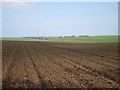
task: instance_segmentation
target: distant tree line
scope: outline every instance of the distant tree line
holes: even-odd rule
[[[46,36],[36,37],[25,37],[23,38],[28,38],[39,39],[43,39],[47,40],[48,39],[61,38],[65,38],[78,37],[89,37],[89,35],[82,35],[78,36],[72,35],[70,36],[55,36],[57,37],[53,36],[47,37]]]

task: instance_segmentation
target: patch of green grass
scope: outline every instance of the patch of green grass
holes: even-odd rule
[[[4,40],[13,41],[43,41],[43,40],[31,38],[0,38],[0,40]]]
[[[10,40],[15,41],[13,40],[18,41],[20,41],[29,40],[25,38],[2,38],[2,40]]]
[[[60,41],[58,40],[63,41],[77,41],[84,42],[97,43],[120,43],[119,40],[120,40],[120,36],[91,36],[87,37],[73,37],[59,38],[55,38],[44,40],[46,39],[42,39],[28,38],[3,38],[1,39],[0,37],[0,40],[6,40],[19,41],[55,41],[53,40],[57,41],[55,40]]]
[[[90,36],[88,37],[73,37],[61,38],[51,39],[54,40],[69,40],[74,41],[87,42],[100,43],[118,43],[118,37],[120,40],[120,35],[119,37],[117,36]]]

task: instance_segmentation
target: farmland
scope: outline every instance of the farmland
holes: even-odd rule
[[[9,40],[14,41],[12,40],[17,41],[73,41],[78,42],[89,43],[87,42],[94,43],[119,43],[120,36],[115,35],[117,36],[112,36],[108,35],[110,36],[91,36],[85,37],[87,36],[76,37],[78,36],[73,37],[67,36],[69,37],[61,37],[63,38],[57,37],[50,37],[52,38],[48,37],[40,38],[41,37],[37,38],[39,37],[30,38],[26,38],[22,37],[24,38],[18,38],[20,37],[16,38],[0,38],[0,40]]]
[[[119,36],[92,36],[86,37],[82,36],[84,37],[73,37],[67,38],[57,39],[60,40],[70,40],[75,41],[88,42],[102,43],[118,43],[118,40]]]
[[[69,42],[58,42],[46,41],[42,42],[30,41],[3,41],[2,44],[2,78],[3,88],[33,88],[104,88],[118,88],[119,78],[118,79],[120,68],[119,69],[118,65],[120,62],[118,56],[118,45],[116,44],[106,44],[100,43],[102,44],[94,43],[89,43]]]

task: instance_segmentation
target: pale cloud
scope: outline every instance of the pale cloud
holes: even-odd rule
[[[3,5],[6,7],[24,7],[29,5],[29,3],[23,2],[3,2]]]
[[[119,0],[2,0],[3,3],[4,2],[119,2]],[[0,0],[0,1],[1,1],[1,0]]]
[[[41,0],[2,0],[2,2],[3,6],[8,7],[16,7],[14,8],[19,7],[26,7],[27,5],[27,7],[31,5],[33,3],[28,3],[31,2],[39,2]]]
[[[33,3],[28,3],[31,2],[117,2],[120,0],[0,0],[0,2],[2,1],[4,5],[4,6],[9,7],[26,7],[27,5],[27,7],[31,5],[31,4],[35,4]],[[0,3],[1,6],[2,3]]]
[[[30,5],[29,1],[30,2],[39,2],[41,0],[2,0],[3,5],[7,7],[25,7]]]
[[[34,3],[28,3],[31,2],[119,2],[119,0],[0,0],[0,2],[2,1],[4,5],[4,6],[11,7],[22,7],[31,6],[29,5]],[[1,3],[0,4],[1,6]]]
[[[2,0],[2,2],[39,2],[41,0]]]

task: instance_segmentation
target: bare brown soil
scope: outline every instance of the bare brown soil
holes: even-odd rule
[[[119,80],[118,75],[119,77],[120,67],[119,69],[118,65],[120,62],[118,56],[118,45],[110,44],[96,44],[92,43],[87,44],[81,43],[75,43],[50,42],[28,42],[18,41],[20,42],[14,41],[3,41],[2,48],[2,78],[3,88],[33,88],[104,88],[118,88]]]

